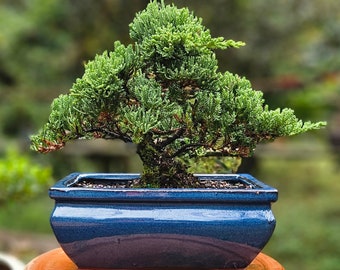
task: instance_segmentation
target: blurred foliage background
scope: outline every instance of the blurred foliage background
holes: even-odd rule
[[[340,265],[340,195],[339,169],[340,158],[340,6],[337,0],[280,0],[273,2],[262,0],[194,0],[165,0],[178,6],[188,6],[210,28],[213,35],[245,41],[248,45],[240,49],[217,52],[221,70],[230,70],[250,79],[255,87],[264,91],[267,102],[273,107],[292,107],[303,120],[326,120],[329,124],[327,129],[261,146],[257,151],[254,158],[244,160],[241,169],[278,188],[280,192],[279,201],[273,205],[277,220],[277,228],[265,251],[283,264],[287,270],[294,269],[338,269]],[[29,234],[43,233],[52,234],[48,222],[48,216],[53,204],[46,196],[48,184],[74,171],[139,171],[140,163],[134,152],[134,145],[125,145],[119,142],[78,142],[68,145],[61,152],[45,155],[32,153],[29,149],[29,135],[37,130],[48,117],[51,101],[60,94],[67,92],[76,78],[82,76],[84,63],[103,51],[112,49],[115,39],[129,44],[128,27],[136,12],[144,8],[149,1],[142,0],[0,0],[0,205],[0,235],[14,231],[23,231]],[[19,252],[10,250],[25,260],[29,259]],[[35,188],[33,192],[26,188],[27,183]],[[30,196],[39,192],[43,194],[33,199]],[[0,243],[0,250],[6,251],[6,245]]]

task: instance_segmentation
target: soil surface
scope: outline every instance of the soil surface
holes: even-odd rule
[[[93,188],[108,189],[125,188],[129,188],[138,187],[139,183],[139,179],[129,181],[125,181],[97,180],[88,179],[84,180],[78,182],[73,185],[74,187]],[[242,181],[220,181],[208,180],[204,180],[199,182],[202,184],[199,188],[216,189],[252,189],[255,187]]]

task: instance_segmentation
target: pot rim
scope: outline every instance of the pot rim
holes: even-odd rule
[[[122,202],[152,202],[156,201],[169,202],[212,202],[223,203],[239,201],[240,202],[275,202],[278,198],[278,190],[258,180],[249,174],[195,174],[200,180],[231,181],[240,181],[250,185],[254,188],[244,189],[225,189],[193,188],[114,188],[110,189],[100,188],[76,187],[72,187],[73,184],[85,179],[103,180],[126,181],[135,179],[140,177],[140,174],[136,173],[72,173],[59,181],[49,189],[49,194],[52,199],[59,200],[73,200],[94,201],[103,202],[101,201]]]

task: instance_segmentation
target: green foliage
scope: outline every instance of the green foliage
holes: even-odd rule
[[[130,37],[138,43],[146,59],[150,59],[153,55],[155,58],[172,59],[176,57],[180,57],[184,54],[191,55],[210,54],[212,49],[224,49],[230,47],[238,47],[244,45],[244,43],[231,40],[226,41],[222,37],[216,38],[212,38],[209,30],[202,25],[202,19],[194,16],[189,10],[185,8],[179,9],[173,5],[166,6],[163,2],[159,5],[151,3],[145,11],[139,12],[131,25],[130,23]]]
[[[187,162],[189,163],[189,167],[188,171],[192,173],[203,173],[209,172],[214,174],[219,173],[233,173],[237,172],[238,169],[241,164],[242,160],[240,157],[233,157],[228,156],[224,157],[205,157],[193,159],[189,159]]]
[[[201,24],[202,20],[196,17],[187,8],[181,9],[152,1],[145,10],[139,13],[130,25],[130,36],[135,41],[134,45],[125,46],[117,41],[112,52],[105,52],[86,64],[84,76],[76,80],[68,95],[62,95],[53,102],[49,120],[38,135],[32,136],[32,147],[41,152],[48,152],[61,148],[67,141],[80,138],[95,138],[118,139],[137,144],[137,152],[141,157],[144,167],[144,179],[151,178],[154,184],[157,178],[161,179],[157,186],[177,186],[190,185],[190,181],[184,185],[181,181],[169,184],[169,180],[180,174],[188,176],[186,165],[182,161],[191,158],[214,156],[227,156],[246,157],[252,155],[257,143],[270,141],[282,136],[290,136],[322,127],[325,123],[303,122],[296,118],[291,109],[271,110],[264,103],[262,92],[254,90],[248,80],[228,72],[222,73],[218,71],[218,64],[214,50],[243,46],[242,42],[211,37],[210,32]]]
[[[45,190],[52,182],[52,171],[50,167],[46,167],[39,165],[34,162],[27,156],[22,155],[14,150],[9,150],[4,158],[0,159],[0,203],[12,200],[17,200],[26,199],[34,196]]]
[[[0,14],[0,24],[9,26],[1,31],[0,38],[0,47],[1,51],[0,58],[0,71],[5,72],[9,78],[12,84],[16,84],[22,87],[34,86],[33,90],[40,86],[43,81],[51,82],[57,79],[61,74],[62,68],[67,68],[68,62],[64,55],[69,47],[70,38],[67,34],[60,31],[58,23],[58,17],[62,16],[62,10],[58,8],[59,1],[55,0],[38,0],[34,1],[18,1],[14,4],[1,3]],[[55,57],[52,61],[45,61],[50,58],[51,52]]]

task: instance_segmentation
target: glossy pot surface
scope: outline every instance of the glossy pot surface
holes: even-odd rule
[[[275,227],[275,219],[271,210],[271,203],[277,200],[277,190],[260,182],[251,176],[244,174],[198,175],[201,180],[240,182],[247,184],[247,188],[239,189],[148,189],[126,188],[105,188],[105,184],[122,183],[138,178],[139,174],[71,174],[60,181],[50,189],[50,195],[56,202],[51,218],[51,224],[57,239],[66,253],[81,269],[101,268],[108,269],[155,268],[196,268],[233,269],[246,267],[263,248],[271,236]],[[99,183],[103,186],[94,188],[74,186],[79,182],[84,180]]]

